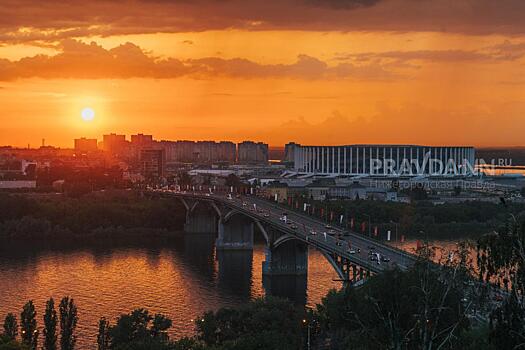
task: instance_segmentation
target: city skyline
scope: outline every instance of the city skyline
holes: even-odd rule
[[[327,145],[369,143],[442,145],[456,143],[484,146],[521,146],[525,129],[523,89],[525,85],[525,28],[519,15],[525,9],[522,1],[508,0],[501,4],[486,0],[437,1],[377,0],[216,2],[203,0],[196,3],[135,0],[126,5],[116,1],[68,2],[67,6],[52,0],[42,7],[29,0],[12,2],[8,0],[0,12],[4,19],[0,41],[0,102],[4,108],[0,118],[0,138],[3,144],[24,147],[28,144],[38,145],[43,137],[50,144],[65,147],[77,134],[90,138],[117,130],[126,134],[141,132],[157,135],[158,139],[225,139],[239,142],[246,139],[263,140],[272,146],[283,145],[290,140],[305,144],[323,144]]]

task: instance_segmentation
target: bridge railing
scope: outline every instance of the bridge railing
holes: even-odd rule
[[[354,238],[361,240],[363,242],[368,242],[374,244],[379,245],[386,250],[396,254],[400,255],[409,260],[413,261],[417,259],[417,255],[407,252],[404,250],[370,237],[366,237],[354,231],[352,231],[342,225],[335,223],[336,224],[331,223],[329,224],[347,232]],[[258,199],[263,200],[272,206],[282,208],[283,210],[292,211],[297,215],[309,220],[314,221],[321,223],[325,223],[324,221],[319,219],[319,218],[304,214],[304,212],[295,208],[287,207],[283,205],[270,200],[264,197],[257,196]]]
[[[255,219],[277,227],[282,231],[292,234],[302,240],[307,241],[307,233],[304,238],[298,235],[297,231],[290,229],[287,225],[274,223],[273,221],[269,220],[258,214],[248,210],[242,206],[235,203],[220,195],[214,195],[190,191],[174,192],[167,193],[176,196],[208,201],[217,201],[229,207],[233,207],[244,214]],[[345,230],[350,234],[352,238],[368,244],[372,244],[378,246],[399,256],[403,262],[402,267],[408,267],[417,257],[402,250],[380,242],[376,240],[369,238],[347,230],[343,227],[339,225],[334,225],[343,230]],[[372,264],[367,260],[348,253],[343,249],[337,249],[337,253],[361,266],[374,272],[382,271],[383,267],[375,266],[378,264]],[[334,253],[334,248],[320,241],[314,240],[308,240],[309,243],[329,253]],[[294,211],[295,214],[309,221],[319,223],[324,223],[317,218],[306,215],[299,211]],[[280,209],[289,211],[290,208],[281,205],[258,196],[257,199],[264,200],[267,204]]]

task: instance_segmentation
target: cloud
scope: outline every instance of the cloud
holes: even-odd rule
[[[48,0],[44,1],[30,0],[3,0],[0,9],[0,43],[30,43],[44,45],[52,41],[97,35],[104,36],[165,32],[169,33],[232,29],[249,30],[303,30],[326,31],[431,31],[476,34],[489,34],[520,35],[525,33],[525,22],[522,17],[525,12],[525,1],[519,0],[316,0],[198,0],[194,1],[130,0],[125,2],[114,0],[70,1]]]
[[[375,65],[362,65],[358,66],[347,63],[342,63],[335,66],[330,66],[325,62],[307,55],[299,55],[295,63],[287,64],[262,64],[242,58],[225,59],[216,57],[208,57],[196,59],[159,58],[151,55],[135,44],[128,42],[108,50],[94,42],[88,44],[71,39],[65,39],[57,47],[61,52],[55,56],[41,55],[23,58],[17,61],[11,61],[4,59],[0,59],[0,80],[10,80],[33,77],[51,79],[68,78],[91,79],[105,79],[146,78],[168,79],[184,76],[201,78],[225,77],[246,79],[261,78],[284,78],[309,80],[322,79],[380,79],[384,80],[392,78],[393,74]]]
[[[320,7],[330,7],[334,9],[353,9],[361,7],[367,7],[375,5],[384,0],[307,0],[306,3],[309,4]]]
[[[450,63],[451,62],[486,62],[511,61],[520,59],[525,56],[525,42],[512,42],[508,40],[502,43],[477,50],[419,50],[403,51],[369,52],[345,54],[340,54],[335,57],[336,60],[343,61],[365,62],[376,61],[384,61],[388,60],[395,62],[396,65],[405,64],[410,68],[410,62],[415,61],[440,62]]]

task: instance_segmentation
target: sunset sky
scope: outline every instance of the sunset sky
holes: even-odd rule
[[[151,133],[158,139],[208,139],[240,141],[250,139],[280,146],[289,141],[307,144],[397,143],[444,144],[467,144],[477,146],[502,146],[525,145],[525,0],[142,0],[76,0],[58,1],[0,0],[0,145],[38,146],[44,137],[47,143],[63,147],[73,147],[72,139],[81,136],[101,138],[104,133]],[[87,106],[96,112],[94,121],[82,121],[81,112]]]

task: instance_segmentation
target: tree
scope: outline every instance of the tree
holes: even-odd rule
[[[61,336],[60,341],[60,346],[61,350],[73,350],[75,346],[76,341],[76,337],[74,334],[76,327],[78,319],[77,314],[77,308],[75,304],[73,299],[68,297],[64,297],[61,301],[59,306],[60,320],[60,332]]]
[[[239,187],[241,183],[240,178],[234,174],[231,174],[227,176],[225,183],[226,186],[231,187]]]
[[[493,310],[490,320],[490,338],[492,343],[503,348],[516,348],[525,346],[525,216],[517,218],[511,215],[505,227],[497,232],[484,236],[478,240],[478,262],[480,279],[489,283],[494,282],[501,288],[505,289],[508,293],[508,297],[502,303]]]
[[[109,331],[110,345],[112,349],[129,348],[162,348],[162,344],[167,344],[168,340],[167,330],[171,327],[172,321],[163,315],[159,314],[152,316],[147,309],[137,309],[128,314],[122,314],[117,320],[115,326],[109,327]]]
[[[0,350],[28,350],[29,348],[25,345],[15,340],[10,339],[7,337],[1,334],[0,339]]]
[[[3,325],[4,331],[3,335],[8,339],[13,340],[15,340],[17,335],[18,335],[18,325],[15,314],[9,313],[6,317]]]
[[[44,328],[43,332],[44,336],[44,343],[43,350],[57,350],[57,314],[55,310],[54,301],[51,297],[47,302],[44,317]]]
[[[100,350],[108,350],[109,348],[109,330],[110,326],[108,320],[107,322],[105,318],[101,318],[99,322],[99,328],[97,338],[97,349]]]
[[[212,347],[214,346],[222,349],[244,349],[257,350],[270,349],[274,350],[289,349],[298,349],[302,346],[304,328],[302,322],[304,315],[304,310],[297,307],[287,300],[275,298],[258,299],[236,309],[223,308],[215,312],[208,312],[196,321],[197,339],[203,341],[205,345]]]
[[[412,269],[405,272],[397,269],[386,271],[369,279],[366,284],[359,288],[348,288],[338,292],[332,291],[324,298],[317,311],[321,328],[326,338],[331,338],[332,349],[423,349],[427,350],[449,348],[463,349],[457,344],[457,339],[470,328],[467,315],[472,305],[471,301],[465,303],[465,279],[468,273],[465,269],[467,256],[462,253],[455,256],[445,255],[447,261],[441,261],[444,266],[431,263],[426,259],[432,250],[425,248],[420,259]]]
[[[156,338],[160,338],[162,340],[167,341],[168,339],[167,330],[172,327],[172,323],[171,319],[168,318],[161,314],[156,314],[153,319],[153,320],[151,328],[151,333],[152,337]]]
[[[30,349],[35,350],[37,349],[38,334],[36,316],[36,311],[33,303],[30,299],[23,307],[23,310],[21,314],[21,329],[22,343],[29,347]]]

